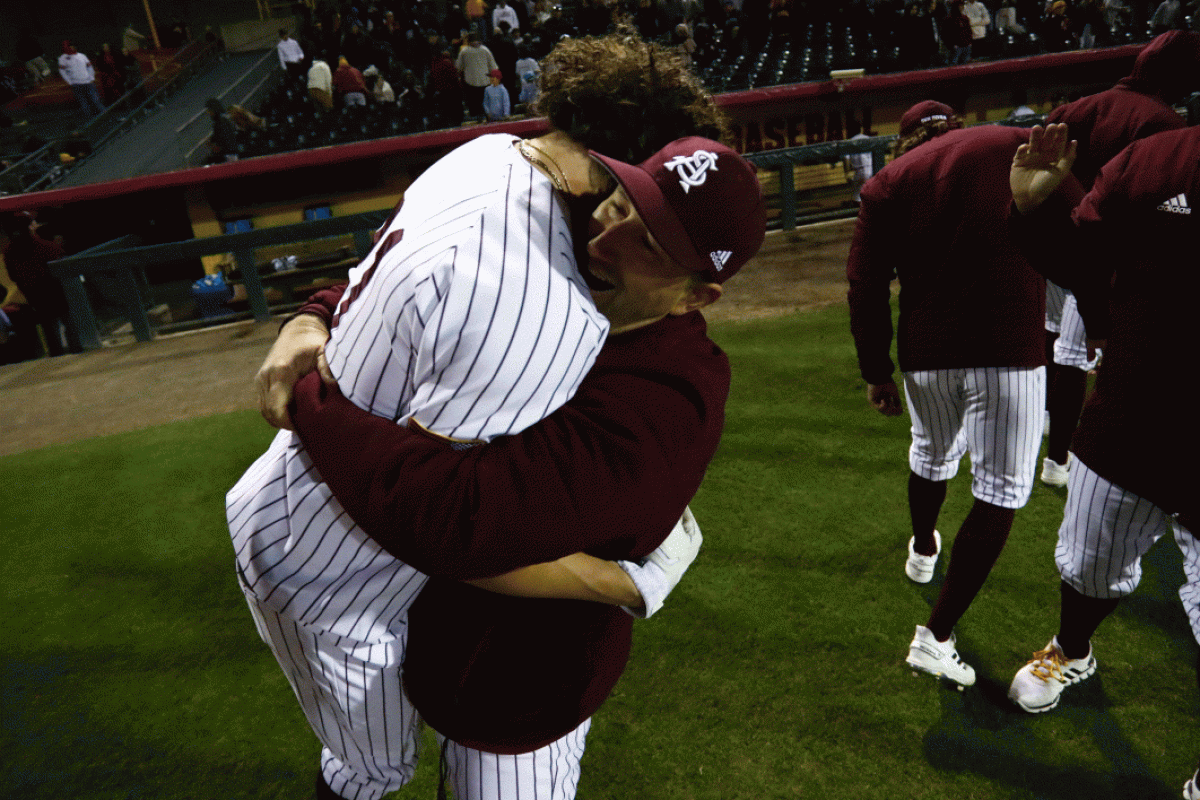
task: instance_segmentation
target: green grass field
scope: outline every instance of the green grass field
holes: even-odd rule
[[[1051,557],[1066,491],[1036,487],[988,584],[957,629],[960,653],[979,671],[978,685],[960,694],[902,666],[913,625],[924,622],[941,580],[919,587],[904,578],[908,423],[870,410],[855,365],[844,307],[777,320],[714,326],[714,337],[730,352],[735,380],[722,447],[693,506],[707,539],[699,559],[660,615],[636,626],[635,655],[617,691],[594,719],[579,797],[585,800],[762,800],[793,797],[900,800],[920,798],[1174,798],[1197,765],[1195,648],[1175,591],[1184,579],[1174,544],[1164,540],[1146,558],[1144,583],[1101,628],[1094,640],[1100,670],[1047,715],[1027,715],[1004,697],[1012,673],[1057,630],[1058,577]],[[0,459],[3,498],[5,634],[0,798],[62,798],[310,798],[318,748],[279,669],[257,636],[234,578],[222,496],[273,434],[255,413],[242,411]],[[950,540],[971,503],[966,464],[951,485],[939,527]],[[432,798],[436,754],[430,749],[414,784],[394,797]]]

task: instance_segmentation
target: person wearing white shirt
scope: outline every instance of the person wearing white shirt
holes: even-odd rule
[[[326,61],[316,57],[313,61],[308,73],[308,94],[316,106],[325,111],[331,110],[333,106],[332,99],[332,70]]]
[[[991,15],[985,4],[979,0],[970,0],[964,6],[963,10],[970,22],[973,40],[978,42],[986,36],[988,26],[991,24]]]
[[[496,6],[493,10],[492,15],[492,27],[494,31],[500,28],[500,22],[504,21],[508,22],[511,31],[518,31],[520,27],[518,17],[514,8],[508,5],[507,0],[497,0]]]
[[[74,48],[68,40],[63,40],[63,52],[58,61],[58,68],[61,76],[71,88],[85,115],[89,118],[105,111],[105,107],[100,98],[95,82],[95,70],[89,59]]]
[[[286,29],[280,29],[277,50],[281,68],[288,73],[289,77],[293,80],[299,79],[303,73],[304,52],[298,42],[290,37]]]

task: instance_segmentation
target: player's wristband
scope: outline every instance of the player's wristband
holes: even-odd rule
[[[661,609],[672,587],[663,569],[650,561],[644,564],[626,561],[615,562],[627,573],[644,600],[644,607],[640,609],[622,606],[627,613],[638,619],[646,619]]]

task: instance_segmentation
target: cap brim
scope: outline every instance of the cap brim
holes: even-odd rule
[[[686,229],[666,200],[658,185],[648,173],[639,167],[615,160],[593,151],[591,156],[602,164],[624,188],[638,212],[643,222],[657,243],[682,267],[693,272],[708,272],[708,265],[692,244]]]

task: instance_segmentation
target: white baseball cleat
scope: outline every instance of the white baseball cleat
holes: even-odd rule
[[[1060,464],[1049,458],[1043,458],[1043,469],[1041,475],[1041,480],[1045,485],[1057,488],[1066,485],[1068,477],[1071,459],[1068,453],[1068,461],[1064,464]]]
[[[1056,707],[1066,687],[1078,683],[1095,673],[1097,664],[1090,647],[1087,657],[1082,659],[1067,659],[1054,636],[1045,649],[1035,652],[1032,659],[1016,673],[1008,693],[1009,698],[1021,708],[1031,713],[1040,713],[1048,711]]]
[[[1200,769],[1184,785],[1182,796],[1185,800],[1200,800]]]
[[[912,581],[922,584],[929,583],[932,579],[941,548],[941,540],[940,533],[935,530],[933,534],[936,548],[935,554],[927,557],[914,551],[915,537],[910,537],[908,545],[908,556],[905,566],[905,573]]]
[[[939,642],[928,628],[918,625],[905,662],[914,669],[952,681],[961,688],[975,684],[975,670],[960,658],[955,647],[955,638],[953,633],[947,642]]]

